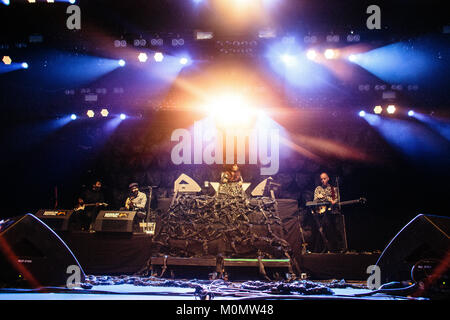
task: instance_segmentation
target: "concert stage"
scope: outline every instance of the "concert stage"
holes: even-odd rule
[[[189,258],[168,256],[164,263],[164,257],[153,251],[152,236],[145,234],[116,234],[80,232],[75,232],[60,235],[77,258],[87,275],[108,275],[137,274],[146,268],[147,264],[152,265],[154,270],[159,276],[165,263],[167,267],[163,277],[171,278],[171,272],[175,279],[195,278],[200,279],[208,279],[211,273],[216,272],[216,257],[211,256],[204,258],[195,257]],[[299,278],[301,273],[305,273],[307,278],[313,280],[321,280],[340,279],[360,281],[366,280],[368,276],[366,270],[369,265],[375,265],[380,253],[363,253],[350,252],[346,253],[319,253],[295,254],[294,258],[301,272],[294,269]],[[256,279],[265,280],[259,271],[257,257],[253,259],[224,259],[224,266],[230,280]],[[274,279],[272,272],[283,275],[289,271],[289,259],[263,259],[262,262],[269,278]]]

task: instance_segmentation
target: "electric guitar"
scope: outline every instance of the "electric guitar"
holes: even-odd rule
[[[341,206],[345,205],[359,203],[364,204],[368,201],[364,198],[360,198],[358,199],[339,202],[333,205],[328,201],[320,202],[310,201],[306,202],[306,207],[311,207],[315,214],[322,214],[326,212],[327,211],[331,211],[332,207],[335,206]]]
[[[86,207],[97,206],[97,205],[100,206],[108,206],[108,204],[106,203],[90,203],[86,204],[81,204],[77,206],[74,210],[75,211],[81,211],[85,209]]]

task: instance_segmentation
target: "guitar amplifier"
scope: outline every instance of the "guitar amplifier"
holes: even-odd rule
[[[117,210],[115,211],[100,211],[95,221],[94,226],[94,230],[97,232],[120,232],[133,233],[133,223],[136,216],[136,211],[125,211]]]
[[[47,209],[41,209],[36,213],[36,217],[38,218],[51,228],[52,230],[57,231],[67,231],[69,227],[70,220],[73,210],[69,210]]]

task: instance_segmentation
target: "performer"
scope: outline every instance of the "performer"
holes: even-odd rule
[[[233,164],[229,169],[221,173],[220,185],[219,190],[219,194],[226,194],[232,196],[243,196],[244,194],[242,186],[243,180],[241,175],[240,170],[237,164]]]
[[[82,231],[86,231],[91,230],[94,222],[98,214],[102,207],[105,207],[109,204],[105,203],[105,198],[102,189],[102,183],[100,180],[96,180],[93,184],[91,189],[86,190],[77,200],[77,204],[74,209],[75,216],[75,220],[80,226]]]
[[[139,187],[138,183],[131,183],[129,186],[130,196],[126,199],[125,204],[125,208],[129,210],[133,210],[137,211],[137,214],[139,218],[143,218],[146,216],[146,212],[145,207],[147,202],[147,198],[146,194],[140,191],[139,192]]]
[[[226,171],[222,172],[221,177],[221,183],[230,183],[237,182],[241,184],[242,184],[243,180],[241,175],[240,170],[237,164],[233,164],[231,167],[231,169]]]
[[[328,202],[329,206],[320,206],[314,209],[315,212],[314,217],[321,237],[323,242],[323,248],[322,252],[328,251],[339,252],[343,252],[347,251],[345,237],[345,229],[343,216],[340,214],[340,210],[338,205],[339,199],[339,192],[338,188],[333,186],[329,183],[330,179],[327,173],[323,171],[320,176],[321,185],[316,187],[314,193],[314,202]]]
[[[329,202],[333,210],[334,210],[338,209],[334,205],[338,202],[339,197],[338,196],[338,190],[337,188],[330,185],[329,181],[330,179],[327,173],[324,172],[320,174],[321,185],[317,186],[314,192],[314,201],[317,202]],[[337,213],[339,212],[335,211],[333,212]]]

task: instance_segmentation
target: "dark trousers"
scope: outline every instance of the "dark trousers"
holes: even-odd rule
[[[87,231],[91,228],[96,218],[99,211],[96,209],[92,210],[88,210],[86,209],[84,210],[76,211],[71,215],[73,215],[72,222],[73,226],[72,229],[76,230],[80,230]]]
[[[316,232],[314,250],[316,252],[324,252],[328,251],[333,252],[337,252],[346,251],[347,247],[345,231],[345,220],[343,214],[329,213],[324,214],[320,215],[315,214],[314,219],[316,227]]]

